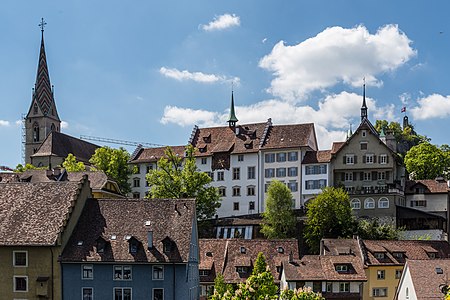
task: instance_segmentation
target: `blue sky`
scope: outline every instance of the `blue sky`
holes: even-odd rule
[[[401,122],[401,107],[406,106],[409,118],[419,133],[429,136],[434,144],[450,144],[447,132],[450,113],[450,59],[450,24],[448,20],[449,2],[444,0],[424,1],[310,1],[296,0],[268,1],[262,0],[230,1],[151,1],[145,0],[123,1],[40,1],[3,0],[0,15],[4,28],[0,52],[0,139],[0,165],[14,166],[21,162],[21,114],[27,112],[35,79],[40,39],[39,23],[42,16],[48,24],[45,31],[45,41],[50,75],[59,114],[65,125],[62,131],[73,136],[86,135],[167,145],[186,144],[194,125],[205,126],[225,125],[233,82],[237,116],[241,123],[263,122],[270,118],[277,124],[314,122],[320,149],[330,149],[332,141],[342,141],[350,123],[355,128],[359,121],[363,78],[366,78],[369,116],[373,124],[377,118]]]

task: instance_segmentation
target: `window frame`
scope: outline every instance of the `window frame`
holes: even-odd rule
[[[25,293],[29,291],[29,285],[28,276],[26,275],[14,275],[13,278],[13,292],[23,292]],[[17,281],[15,280],[20,279],[20,278],[25,280],[25,290],[18,290],[17,287]]]
[[[351,207],[353,210],[357,210],[361,209],[361,203],[360,199],[356,198],[354,198],[350,201]],[[358,205],[355,205],[356,204]]]
[[[287,153],[288,161],[298,161],[298,151],[290,151],[288,152]]]
[[[232,180],[240,180],[240,167],[234,167],[232,170]]]
[[[233,186],[232,189],[232,196],[235,197],[240,197],[241,195],[241,187],[239,186]]]
[[[364,201],[364,209],[375,209],[375,200],[372,198],[366,198]],[[371,203],[374,205],[370,205],[370,206],[367,204]]]
[[[91,291],[91,295],[90,295],[92,300],[94,299],[94,288],[92,287],[81,287],[81,299],[83,300],[87,299],[84,294],[85,290],[89,290]]]
[[[287,156],[286,152],[279,152],[277,153],[276,154],[276,162],[286,162],[287,158]]]
[[[255,179],[256,177],[256,167],[254,166],[248,166],[247,169],[247,179]]]
[[[13,253],[13,267],[28,267],[28,251],[24,250],[14,250]],[[26,264],[22,265],[17,264],[17,261],[16,254],[22,254],[24,253],[25,255],[25,263]]]
[[[130,287],[113,287],[113,294],[114,300],[116,295],[116,290],[120,290],[121,292],[121,299],[123,300],[124,298],[124,290],[129,290],[130,292],[130,299],[132,299],[132,288]]]
[[[131,281],[133,280],[132,267],[131,265],[113,265],[113,280],[116,281]],[[124,270],[125,266],[127,268],[129,268],[130,272],[129,278],[123,278],[125,277],[124,272],[125,274]],[[116,268],[120,268],[121,270],[121,276],[120,278],[116,278]]]
[[[348,165],[352,165],[355,164],[355,159],[354,161],[355,155],[353,154],[347,154],[345,155],[346,159],[345,161],[347,162],[344,164]]]
[[[346,292],[346,293],[350,292],[350,282],[339,282],[339,293],[342,293]]]
[[[162,299],[164,299],[164,288],[152,288],[152,300],[155,300],[155,290],[161,290],[162,292]]]
[[[238,163],[239,162],[243,162],[244,160],[244,155],[243,154],[239,154],[237,158]]]
[[[298,177],[298,167],[290,167],[286,168],[288,169],[287,171],[288,177]]]
[[[92,264],[82,264],[81,267],[81,279],[84,280],[93,280],[94,278],[94,268]],[[85,267],[90,267],[90,278],[89,276],[85,277]],[[89,272],[86,273],[89,274]],[[88,269],[87,271],[89,271]]]
[[[275,153],[265,153],[265,158],[264,162],[267,163],[274,163],[276,161],[276,157]]]
[[[152,268],[152,280],[164,280],[164,266],[162,265],[153,265]],[[156,268],[160,268],[160,270],[155,270]],[[157,276],[155,276],[155,271],[157,272]],[[163,276],[160,276],[161,275]]]
[[[253,185],[248,185],[247,188],[247,196],[255,196],[256,194],[256,187]]]
[[[374,287],[376,288],[372,288],[372,297],[387,297],[388,295],[388,288],[386,287]],[[383,294],[379,292],[383,291]]]
[[[386,271],[384,269],[380,269],[378,270],[377,271],[377,280],[385,280],[386,278]]]
[[[217,174],[217,181],[224,181],[224,176],[225,178],[224,174],[224,171],[218,171]]]
[[[385,197],[381,197],[378,201],[378,208],[382,208],[385,209],[389,208],[390,204],[389,206],[389,199]],[[385,204],[381,205],[383,204],[381,203],[387,203]]]
[[[240,209],[240,207],[239,202],[233,202],[233,211],[239,211]]]

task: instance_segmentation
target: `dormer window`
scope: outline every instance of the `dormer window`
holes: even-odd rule
[[[167,237],[162,241],[163,243],[163,252],[167,254],[171,252],[172,250],[173,244],[172,240],[169,240],[171,239]]]
[[[203,137],[203,141],[206,143],[211,143],[211,133],[207,134],[209,135]]]
[[[237,266],[236,269],[237,272],[241,274],[244,274],[248,272],[248,268],[244,266]]]
[[[338,272],[348,272],[348,265],[344,264],[338,264],[336,265],[335,266],[335,270]]]
[[[284,248],[280,246],[277,248],[277,252],[283,254],[284,252]]]
[[[392,253],[395,258],[400,259],[404,258],[404,253],[402,252],[394,252]]]
[[[130,254],[134,255],[135,254],[139,251],[138,250],[139,243],[134,237],[130,237],[128,240],[129,244],[129,250]]]
[[[210,270],[201,270],[200,268],[199,272],[199,276],[209,276],[210,272]]]
[[[246,248],[244,247],[240,247],[240,252],[243,254],[247,253],[246,252]]]
[[[381,252],[375,252],[374,255],[376,259],[384,259],[385,257],[385,253]]]
[[[428,257],[432,259],[434,259],[438,257],[437,254],[437,252],[427,252]]]
[[[200,153],[205,153],[207,150],[207,146],[205,145],[204,147],[200,147],[199,150]]]

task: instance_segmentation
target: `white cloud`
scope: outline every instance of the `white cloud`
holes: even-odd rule
[[[415,120],[423,120],[435,118],[444,118],[450,116],[450,96],[445,96],[437,94],[433,94],[426,97],[417,100],[418,106],[414,107],[410,110],[412,115]]]
[[[188,126],[192,126],[196,124],[207,127],[216,125],[219,117],[219,113],[202,110],[196,110],[188,108],[182,108],[174,106],[166,106],[164,110],[164,114],[160,121],[163,124],[174,123],[179,125],[183,127]]]
[[[201,25],[201,28],[206,31],[210,31],[223,30],[231,27],[235,27],[240,26],[240,17],[235,15],[236,14],[222,14],[224,15],[217,16],[215,17],[213,21],[212,21],[206,25]]]
[[[166,77],[174,79],[181,81],[191,80],[196,82],[205,83],[218,83],[216,82],[224,83],[228,83],[232,82],[235,84],[239,85],[240,79],[239,77],[230,78],[223,76],[212,74],[207,74],[200,72],[190,72],[186,70],[181,71],[175,68],[168,69],[170,68],[161,67],[159,72]]]
[[[0,120],[0,127],[8,127],[10,126],[10,122],[5,120]]]
[[[69,127],[69,123],[65,121],[61,121],[61,129],[68,129]]]
[[[14,122],[16,126],[22,126],[22,124],[23,120],[17,120]]]
[[[353,86],[361,86],[364,76],[368,85],[381,86],[382,82],[377,76],[386,72],[392,71],[403,65],[415,55],[416,51],[410,47],[411,41],[404,33],[400,31],[397,25],[387,25],[378,29],[375,34],[370,34],[364,26],[360,25],[354,28],[331,27],[326,29],[314,37],[308,39],[296,45],[290,46],[281,41],[274,46],[271,53],[262,58],[259,63],[260,67],[272,72],[275,77],[272,81],[268,91],[274,95],[286,100],[295,101],[304,99],[310,92],[329,88],[339,83],[343,83]]]

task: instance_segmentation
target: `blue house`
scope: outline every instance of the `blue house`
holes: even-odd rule
[[[74,231],[61,257],[63,300],[75,300],[107,299],[120,300],[143,299],[162,300],[199,299],[198,242],[195,204],[194,200],[166,199],[88,199]]]

